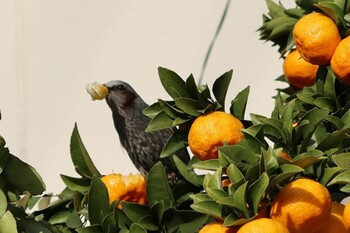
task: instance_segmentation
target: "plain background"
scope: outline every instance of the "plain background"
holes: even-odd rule
[[[148,104],[155,102],[158,98],[169,99],[159,81],[156,68],[162,66],[173,70],[185,79],[191,73],[198,78],[206,52],[219,23],[226,1],[220,0],[136,1],[104,0],[106,1],[80,0],[71,1],[67,0],[54,1],[40,0],[31,1],[19,0],[0,0],[0,109],[2,113],[0,124],[0,133],[6,140],[11,152],[36,168],[46,183],[48,192],[59,192],[64,186],[58,174],[77,176],[70,159],[69,143],[74,124],[77,123],[83,141],[98,169],[104,174],[118,172],[126,174],[136,172],[127,155],[121,148],[118,137],[113,126],[110,110],[104,101],[92,101],[84,88],[86,84],[95,81],[103,83],[117,78],[129,82]],[[227,17],[212,53],[204,77],[204,82],[211,87],[215,79],[228,70],[233,69],[234,74],[227,98],[227,105],[236,94],[247,86],[251,88],[246,118],[252,113],[269,116],[274,105],[273,97],[276,93],[275,89],[285,85],[274,81],[282,72],[282,62],[276,48],[260,40],[257,30],[262,25],[262,14],[268,13],[264,0],[254,1],[237,0],[231,2]],[[290,0],[286,4],[293,5],[294,1]]]

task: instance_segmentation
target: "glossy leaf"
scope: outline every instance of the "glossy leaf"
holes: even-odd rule
[[[222,206],[215,201],[211,200],[209,201],[204,201],[197,203],[192,204],[191,207],[192,209],[201,213],[207,214],[221,218]]]
[[[194,169],[188,169],[186,164],[183,163],[181,159],[180,159],[176,156],[174,156],[173,159],[176,166],[180,174],[189,182],[194,185],[198,187],[201,185],[201,179],[197,177],[199,176],[192,170]]]
[[[70,144],[70,148],[71,158],[74,165],[79,173],[88,178],[90,178],[94,175],[101,175],[95,166],[88,153],[83,143],[78,130],[77,124],[75,124],[71,137]]]
[[[161,201],[165,202],[164,203],[164,208],[167,209],[173,207],[175,207],[175,201],[172,194],[170,186],[168,182],[168,179],[165,173],[164,167],[160,161],[153,166],[148,175],[147,180],[147,197],[149,205],[152,206],[157,203]],[[157,190],[156,192],[154,191]]]
[[[177,74],[174,72],[170,70],[165,68],[159,67],[158,70],[158,74],[161,82],[164,88],[169,95],[174,99],[180,96],[181,97],[190,97],[186,89],[186,85],[184,80]]]
[[[253,209],[253,213],[256,214],[257,214],[260,200],[264,197],[265,193],[266,190],[269,184],[269,178],[267,174],[268,173],[263,173],[259,178],[258,180],[253,183],[248,187],[247,194],[247,200],[250,205]]]
[[[247,104],[250,88],[249,86],[243,90],[237,94],[237,95],[231,102],[230,112],[231,114],[239,119],[244,119],[245,112]]]
[[[33,195],[39,195],[44,192],[46,188],[44,183],[41,177],[35,169],[31,166],[13,155],[10,155],[7,165],[3,172],[5,179],[6,177],[6,182],[9,187],[11,191],[21,194],[26,191],[30,192]]]
[[[158,113],[149,123],[146,129],[145,130],[146,132],[150,132],[153,131],[167,128],[171,128],[173,125],[173,119],[172,119],[163,111],[159,113]]]
[[[68,188],[72,190],[73,191],[77,191],[81,193],[85,193],[89,189],[91,181],[91,180],[83,178],[79,178],[71,177],[64,175],[60,175],[62,180]]]
[[[93,224],[101,224],[104,217],[108,214],[109,210],[109,198],[107,189],[103,182],[96,176],[94,176],[92,180],[91,185],[89,192],[88,205],[89,217],[89,221]]]
[[[222,108],[218,110],[225,111],[225,101],[228,88],[232,78],[233,70],[231,70],[225,73],[217,79],[215,81],[213,85],[213,93],[217,101],[222,107]]]

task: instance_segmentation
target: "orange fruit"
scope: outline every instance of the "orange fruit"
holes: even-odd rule
[[[313,180],[301,178],[303,179],[298,179],[288,184],[282,188],[272,203],[270,211],[270,217],[279,221],[285,225],[291,233],[313,233],[320,230],[328,220],[331,210],[331,197],[329,191],[321,184]]]
[[[338,80],[346,85],[350,85],[350,59],[349,61],[350,53],[350,37],[346,37],[348,38],[343,39],[338,45],[335,51],[331,60],[331,67]]]
[[[240,129],[244,128],[240,120],[239,120],[230,114],[224,112],[219,111],[215,111],[197,117],[191,126],[188,137],[188,143],[191,150],[195,156],[202,160],[214,159],[218,157],[218,151],[217,147],[224,145],[224,143],[231,145],[237,143],[243,139],[243,135]]]
[[[343,232],[341,233],[346,233],[347,231],[345,228],[343,221],[343,213],[345,206],[341,204],[336,202],[332,202],[331,213],[327,222],[322,229],[317,232],[318,233],[338,233]]]
[[[299,19],[295,25],[293,31],[293,36],[296,47],[303,59],[313,64],[320,65],[325,65],[329,63],[336,48],[341,39],[338,29],[335,23],[327,16],[321,13],[314,12],[306,15]]]
[[[345,206],[343,213],[343,220],[345,227],[348,233],[349,231],[350,233],[350,200]]]
[[[218,222],[214,222],[207,224],[198,232],[201,233],[231,233],[235,233],[238,231],[234,228],[224,227],[223,228],[222,223]]]
[[[280,222],[276,220],[267,218],[261,218],[259,219],[253,220],[245,224],[239,229],[237,233],[289,233],[288,229]]]
[[[147,204],[146,189],[146,180],[142,175],[138,174],[131,174],[127,175],[117,174],[110,174],[100,178],[105,185],[108,191],[110,203],[117,201],[118,208],[121,208],[120,200],[121,201],[133,202],[141,204]]]
[[[311,86],[315,83],[316,79],[316,75],[319,67],[318,65],[314,65],[308,62],[307,62],[302,58],[297,50],[294,50],[288,54],[285,59],[283,65],[283,70],[284,74],[290,85],[300,88],[302,88],[306,86]]]

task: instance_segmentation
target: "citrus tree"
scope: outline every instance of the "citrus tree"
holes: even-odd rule
[[[118,174],[101,174],[92,161],[75,124],[71,137],[70,148],[71,158],[77,173],[76,177],[60,175],[66,187],[55,201],[45,203],[45,186],[34,168],[20,160],[9,152],[4,139],[0,137],[0,232],[81,232],[85,233],[106,232],[201,232],[217,231],[243,233],[258,227],[266,232],[315,232],[322,229],[331,216],[338,216],[334,202],[339,202],[350,193],[350,145],[349,62],[350,52],[348,39],[350,19],[350,2],[343,0],[326,1],[306,0],[295,0],[296,7],[289,9],[271,0],[266,0],[269,13],[263,16],[263,24],[259,30],[261,39],[271,41],[284,60],[284,74],[276,79],[288,83],[288,87],[277,91],[274,108],[270,116],[245,113],[250,87],[241,90],[230,102],[225,99],[232,77],[232,69],[216,79],[211,88],[207,85],[198,85],[193,75],[183,78],[173,71],[162,67],[158,69],[159,79],[169,96],[167,100],[160,99],[142,112],[152,119],[145,131],[151,131],[167,128],[176,128],[175,132],[164,147],[160,156],[170,158],[179,175],[176,184],[169,184],[164,167],[159,161],[144,179]],[[176,152],[187,147],[194,153],[187,165],[176,157]],[[321,33],[300,34],[299,27],[305,32],[317,28]],[[325,48],[333,50],[322,55],[325,49],[319,49],[323,42],[331,43]],[[41,203],[38,210],[29,211],[36,203]],[[318,47],[308,47],[309,41],[313,41]],[[290,203],[298,203],[299,207],[291,208]],[[15,174],[16,169],[24,172]]]

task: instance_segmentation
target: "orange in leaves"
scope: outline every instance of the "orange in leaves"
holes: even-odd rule
[[[333,20],[324,14],[315,12],[306,15],[301,18],[295,25],[293,30],[293,34],[294,42],[298,51],[304,60],[316,65],[325,65],[329,63],[336,48],[341,39],[338,29],[336,25]]]
[[[288,184],[281,189],[271,205],[270,213],[270,217],[279,221],[285,225],[291,233],[312,233],[317,232],[322,229],[322,228],[329,218],[331,210],[331,197],[329,191],[321,184],[313,180],[301,178],[303,179],[298,179]]]
[[[262,218],[254,220],[253,220],[245,224],[239,229],[237,233],[290,233],[286,227],[280,222],[276,220],[267,218]]]
[[[208,224],[207,224],[198,232],[201,233],[235,233],[238,231],[234,228],[231,228],[222,226],[222,223],[218,222],[213,222]]]
[[[338,233],[343,232],[341,233],[346,233],[348,232],[345,228],[343,220],[343,214],[345,206],[342,204],[336,202],[332,202],[331,213],[327,222],[322,229],[317,232],[318,233]]]
[[[237,143],[243,139],[243,135],[241,131],[244,127],[241,121],[236,118],[230,114],[220,111],[215,111],[200,116],[196,118],[191,127],[189,131],[188,139],[188,143],[191,150],[195,156],[202,160],[214,159],[218,157],[218,151],[217,147],[224,145],[226,143],[230,145]]]
[[[314,65],[306,61],[302,58],[297,50],[294,50],[288,54],[285,59],[283,65],[283,71],[286,78],[289,84],[296,87],[301,88],[305,87],[306,86],[311,86],[315,83],[316,79],[316,75],[319,67],[318,65]]]
[[[121,208],[120,200],[121,201],[133,202],[141,204],[147,204],[146,189],[146,180],[142,175],[138,174],[131,174],[127,175],[117,174],[110,174],[100,178],[105,185],[108,191],[110,204],[111,203],[116,200],[118,204],[118,208]]]
[[[338,45],[335,51],[331,60],[331,67],[338,80],[344,84],[350,86],[350,37],[346,37],[348,38],[343,39]]]

